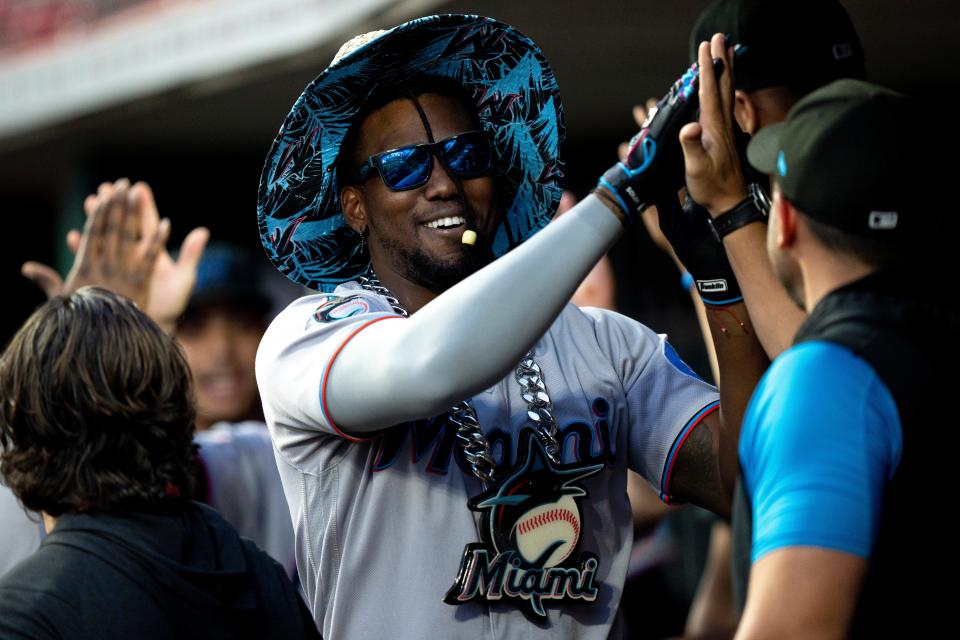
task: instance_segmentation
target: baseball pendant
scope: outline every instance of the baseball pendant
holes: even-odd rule
[[[577,501],[588,496],[588,491],[579,483],[603,470],[603,464],[555,464],[547,456],[540,441],[531,428],[521,432],[516,466],[489,489],[469,500],[467,506],[480,514],[480,542],[466,544],[456,580],[445,596],[445,603],[457,605],[472,601],[492,602],[513,601],[530,620],[540,623],[548,620],[544,604],[548,601],[573,602],[595,602],[598,592],[596,578],[598,559],[595,553],[576,551],[584,525]]]

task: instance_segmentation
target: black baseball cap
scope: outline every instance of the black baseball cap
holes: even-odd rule
[[[925,134],[906,125],[916,118],[912,100],[894,91],[862,81],[846,79],[836,81],[805,96],[792,107],[785,121],[761,129],[748,145],[747,158],[756,169],[774,176],[782,192],[802,213],[826,225],[860,235],[900,235],[918,226],[924,200],[916,195],[922,184],[918,167],[923,164]]]
[[[749,92],[771,86],[790,86],[804,93],[837,79],[846,78],[864,79],[865,75],[864,55],[859,38],[845,9],[835,0],[716,0],[701,13],[691,33],[690,44],[691,61],[696,61],[698,44],[716,33],[725,33],[730,44],[738,44],[742,47],[735,60],[734,75],[735,88]]]

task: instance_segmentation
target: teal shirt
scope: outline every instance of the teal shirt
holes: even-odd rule
[[[889,390],[867,363],[840,345],[815,341],[798,344],[776,360],[758,385],[745,415],[739,443],[739,455],[743,480],[753,513],[752,563],[775,549],[793,546],[816,546],[868,557],[878,530],[884,489],[899,464],[903,441],[898,411]]]

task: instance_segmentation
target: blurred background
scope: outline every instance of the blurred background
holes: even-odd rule
[[[193,226],[208,225],[216,238],[259,248],[255,219],[256,192],[263,158],[280,123],[303,87],[329,63],[340,44],[356,33],[387,27],[417,16],[441,12],[482,13],[510,23],[539,43],[556,70],[566,110],[568,187],[583,197],[615,157],[617,144],[636,130],[630,107],[652,96],[659,97],[686,67],[688,30],[708,0],[595,0],[591,1],[493,0],[0,0],[0,214],[5,225],[0,233],[0,266],[6,297],[0,335],[3,344],[43,297],[19,272],[20,263],[31,258],[67,269],[72,260],[63,243],[65,231],[82,223],[82,200],[101,182],[123,176],[152,183],[162,214],[173,219],[173,247]],[[957,97],[960,75],[956,48],[960,29],[960,4],[946,0],[845,0],[866,51],[868,79],[926,99],[917,118],[934,118]],[[666,331],[698,372],[708,373],[687,294],[681,289],[675,267],[637,224],[612,251],[620,308],[657,330]]]

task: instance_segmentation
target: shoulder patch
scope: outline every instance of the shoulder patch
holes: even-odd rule
[[[321,297],[321,302],[313,314],[313,319],[318,322],[323,323],[346,319],[370,311],[370,303],[360,295],[341,296],[331,294],[327,294]]]

